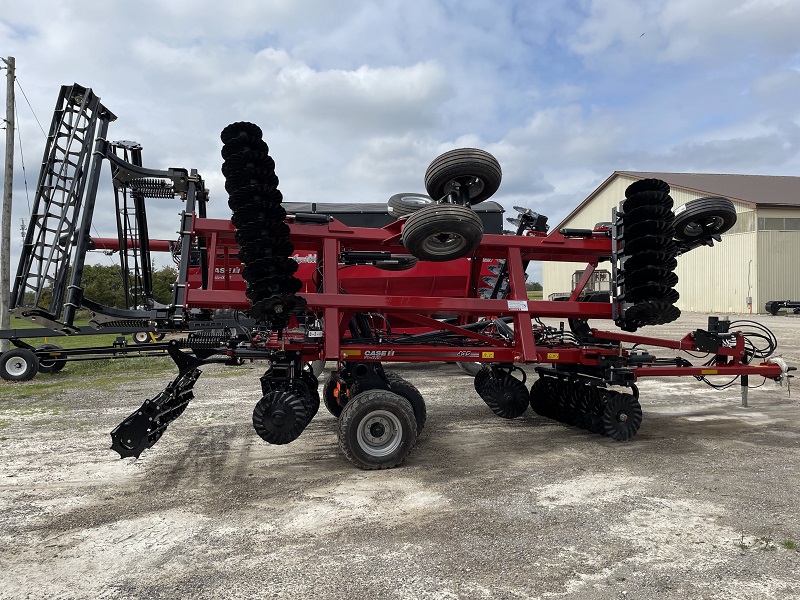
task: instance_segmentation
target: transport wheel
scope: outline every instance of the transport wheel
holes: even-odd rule
[[[401,242],[411,254],[421,260],[436,262],[450,261],[470,255],[479,246],[483,233],[483,225],[477,214],[467,207],[455,205],[434,205],[418,211],[409,217],[402,231]]]
[[[495,157],[483,150],[470,148],[463,148],[449,151],[442,154],[431,162],[425,174],[425,188],[431,198],[438,200],[452,192],[460,192],[465,186],[468,190],[469,204],[476,204],[489,198],[498,190],[502,177],[502,171],[499,163]]]
[[[272,444],[287,444],[297,439],[310,421],[305,404],[301,398],[293,392],[277,390],[265,393],[255,407],[253,413],[253,425],[256,432],[262,439]]]
[[[416,420],[410,403],[404,398],[394,393],[383,390],[367,390],[351,399],[345,406],[339,419],[338,435],[340,448],[349,461],[361,469],[370,470],[392,468],[401,464],[414,447],[417,437]]]
[[[61,371],[66,364],[66,359],[62,358],[57,358],[47,357],[45,358],[39,358],[39,364],[38,371],[41,373],[55,373]],[[55,344],[42,344],[35,349],[38,351],[46,351],[61,350],[62,348]]]
[[[702,236],[712,234],[721,234],[729,230],[736,223],[737,217],[735,207],[729,199],[720,197],[705,197],[689,201],[675,210],[675,238],[682,241],[691,241]]]
[[[396,194],[390,197],[387,203],[387,209],[390,215],[397,217],[405,216],[433,204],[434,200],[429,196],[423,194],[411,193]]]
[[[425,425],[427,417],[427,408],[423,397],[419,391],[413,384],[396,373],[389,371],[385,371],[387,381],[392,392],[406,399],[411,405],[417,425],[417,437],[421,434]]]
[[[22,348],[18,348],[9,350],[0,355],[0,378],[9,381],[27,381],[32,379],[38,371],[39,367],[39,361],[33,351]]]
[[[616,441],[628,441],[637,433],[642,421],[642,412],[640,404],[637,398],[631,394],[613,391],[609,393],[603,414],[604,433]]]

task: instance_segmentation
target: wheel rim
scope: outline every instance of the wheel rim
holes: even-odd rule
[[[357,430],[357,441],[360,448],[366,453],[374,457],[382,457],[392,454],[402,444],[402,425],[397,416],[386,410],[372,411],[360,421]]]
[[[26,373],[28,367],[28,363],[23,358],[19,357],[15,357],[9,361],[6,365],[6,369],[9,375],[16,377],[21,376]]]
[[[133,337],[135,342],[140,343],[145,343],[150,340],[149,339],[149,334],[146,332],[138,332],[133,335]]]
[[[399,199],[407,204],[416,205],[420,207],[424,207],[430,205],[433,201],[430,199],[422,198],[415,196],[403,196]]]
[[[444,187],[445,195],[454,192],[458,193],[462,188],[466,187],[468,190],[468,196],[470,199],[479,196],[483,191],[485,187],[484,181],[478,177],[457,177],[447,182]]]
[[[694,221],[689,223],[684,226],[683,231],[686,236],[696,237],[700,235],[705,231],[715,232],[720,230],[724,225],[725,222],[723,217],[719,216],[713,216],[701,221]]]
[[[425,241],[423,247],[429,254],[440,255],[444,255],[448,256],[456,253],[466,247],[467,243],[464,237],[455,233],[444,233],[438,233],[428,237]]]

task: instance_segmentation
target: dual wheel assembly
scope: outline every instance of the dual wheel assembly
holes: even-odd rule
[[[347,459],[361,469],[370,470],[393,468],[403,463],[413,448],[425,424],[426,412],[424,400],[415,386],[395,373],[385,372],[384,377],[385,388],[366,389],[361,381],[349,379],[349,384],[340,376],[331,376],[323,389],[323,402],[330,413],[338,419],[337,431],[339,447]],[[268,376],[262,379],[264,394],[254,408],[253,426],[259,436],[270,444],[287,444],[298,438],[316,414],[321,404],[316,376],[304,370],[301,378],[289,386],[277,386],[271,389]]]
[[[471,255],[480,244],[483,234],[483,225],[480,218],[470,207],[491,197],[499,188],[502,177],[502,170],[496,158],[481,149],[464,148],[446,152],[435,159],[427,169],[425,177],[427,196],[419,194],[398,194],[389,199],[388,205],[389,213],[399,217],[407,216],[401,235],[401,242],[414,257],[424,261],[441,262],[453,260]]]

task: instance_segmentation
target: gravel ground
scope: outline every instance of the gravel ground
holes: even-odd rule
[[[691,378],[642,381],[640,388],[645,422],[630,443],[619,443],[543,419],[530,411],[511,422],[494,417],[473,390],[472,379],[452,364],[400,365],[394,368],[418,387],[428,402],[428,424],[403,467],[371,473],[354,468],[337,450],[336,420],[323,409],[296,443],[271,447],[255,435],[250,424],[263,366],[208,367],[195,388],[195,399],[154,448],[137,459],[118,459],[109,449],[109,431],[137,405],[163,388],[169,376],[111,390],[87,380],[71,380],[45,397],[0,401],[0,598],[588,598],[800,598],[800,409],[796,394],[771,382],[750,391],[749,408],[742,408],[739,386],[718,392]],[[800,317],[754,317],[772,328],[789,363],[800,366]],[[676,339],[705,324],[705,315],[686,315],[676,323],[644,332]]]

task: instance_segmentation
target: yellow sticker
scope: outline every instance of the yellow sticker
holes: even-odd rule
[[[550,352],[548,353],[547,354],[547,359],[552,360],[558,360],[559,358],[559,353],[555,352],[556,353]]]
[[[714,369],[709,369],[707,370],[701,370],[701,375],[716,375],[718,374],[718,370]]]
[[[342,357],[344,358],[353,357],[357,357],[361,356],[361,350],[346,350],[342,351]]]
[[[481,358],[494,358],[494,352],[487,352],[485,351],[481,353]]]

